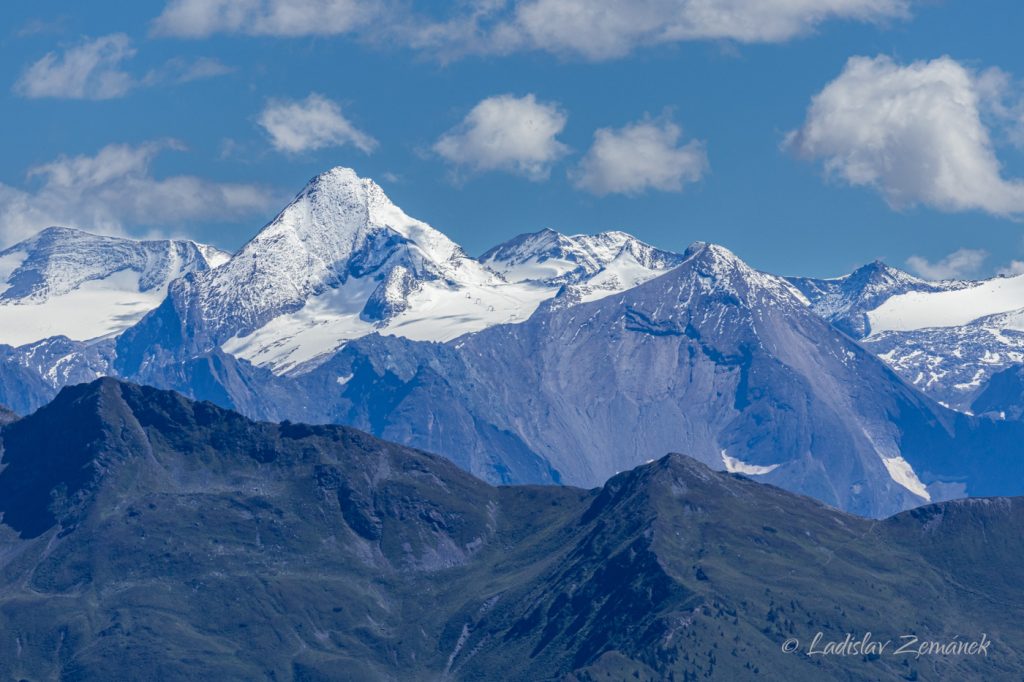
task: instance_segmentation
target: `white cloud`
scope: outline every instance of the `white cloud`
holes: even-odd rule
[[[14,86],[14,93],[24,97],[104,100],[122,97],[136,87],[157,85],[168,82],[179,84],[230,73],[232,69],[217,60],[203,57],[192,61],[174,57],[160,67],[151,71],[141,78],[136,78],[124,66],[135,56],[136,52],[129,37],[123,34],[111,34],[68,48],[61,54],[50,52],[26,69]]]
[[[156,34],[190,38],[199,38],[222,32],[289,37],[342,34],[364,25],[376,14],[381,3],[377,0],[170,0],[161,14],[153,23],[153,29]]]
[[[594,143],[579,165],[570,175],[576,187],[600,195],[612,193],[637,194],[649,189],[671,192],[682,190],[684,184],[699,181],[709,167],[705,147],[701,141],[692,140],[683,145],[679,143],[682,132],[679,126],[669,120],[645,120],[617,129],[605,128],[597,130],[594,135]]]
[[[343,115],[338,104],[314,92],[303,101],[271,101],[261,113],[258,122],[270,136],[272,144],[277,151],[292,153],[350,144],[369,154],[378,145],[376,140],[358,129]]]
[[[36,98],[51,97],[77,99],[109,99],[123,96],[136,84],[131,75],[122,69],[122,63],[136,55],[130,39],[125,34],[112,34],[84,42],[61,53],[50,52],[26,69],[14,87],[15,92],[23,97]]]
[[[981,113],[994,97],[1004,97],[1005,79],[992,78],[992,71],[980,75],[948,57],[901,66],[886,56],[850,58],[841,74],[813,98],[803,127],[787,135],[786,146],[803,158],[823,160],[827,174],[849,184],[876,188],[895,209],[921,204],[946,211],[982,210],[1002,217],[1024,213],[1024,182],[1005,178]]]
[[[108,145],[93,156],[62,156],[51,162],[33,168],[28,172],[30,187],[18,188],[0,183],[0,244],[7,244],[24,238],[50,225],[71,226],[106,233],[117,234],[147,226],[163,228],[194,220],[214,221],[233,218],[270,209],[272,200],[264,188],[246,184],[217,183],[191,176],[152,177],[149,167],[154,157],[164,149],[181,149],[181,145],[170,140],[139,145]]]
[[[604,59],[625,55],[639,46],[683,41],[724,39],[747,43],[783,42],[809,31],[822,22],[832,19],[878,20],[906,16],[909,6],[908,0],[635,0],[631,2],[616,0],[525,0],[516,6],[514,25],[528,46],[540,49],[577,53],[591,59]]]
[[[484,99],[472,108],[460,124],[443,135],[433,146],[434,151],[449,162],[476,172],[500,170],[522,175],[532,180],[541,180],[549,177],[551,165],[567,153],[568,148],[555,138],[566,126],[567,116],[556,104],[539,102],[532,93],[522,97],[505,94]]]
[[[430,7],[430,12],[416,12],[416,2],[389,2],[385,0],[170,0],[153,24],[154,32],[182,37],[204,37],[218,32],[284,36],[353,34],[390,43],[396,40],[413,48],[430,50],[449,57],[469,53],[499,54],[522,50],[538,50],[576,55],[590,59],[607,59],[622,56],[637,48],[654,44],[699,40],[730,40],[747,43],[782,42],[809,32],[828,20],[880,21],[908,17],[911,0],[630,0],[468,0],[450,3],[418,3]]]
[[[155,33],[196,39],[218,33],[283,36],[337,35],[351,33],[392,43],[396,40],[416,49],[427,49],[448,57],[469,53],[506,53],[521,50],[540,50],[577,55],[591,59],[606,59],[621,56],[646,45],[697,40],[731,40],[745,43],[782,42],[810,32],[827,20],[846,19],[869,22],[908,17],[911,0],[630,0],[468,0],[453,3],[391,2],[384,0],[170,0],[153,24]]]
[[[1009,265],[998,270],[997,274],[1004,276],[1011,276],[1024,275],[1024,261],[1018,260],[1012,260]]]
[[[963,278],[977,273],[989,255],[983,250],[962,248],[933,263],[924,257],[914,255],[907,259],[906,264],[915,273],[929,280],[939,280]]]

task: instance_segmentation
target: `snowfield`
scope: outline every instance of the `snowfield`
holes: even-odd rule
[[[0,253],[0,343],[18,346],[57,336],[84,341],[115,335],[133,325],[165,299],[170,282],[190,272],[206,271],[225,261],[231,256],[213,247],[189,241],[155,240],[143,241],[96,235],[75,229],[50,227]]]
[[[50,337],[63,335],[74,340],[90,340],[117,334],[141,319],[145,314],[159,305],[166,295],[166,286],[144,292],[139,291],[139,274],[126,269],[102,280],[87,282],[65,295],[51,298],[41,303],[0,303],[0,341],[15,347]]]
[[[912,292],[891,297],[878,307],[868,313],[873,335],[888,331],[910,331],[930,328],[963,326],[982,317],[1013,311],[1024,308],[1024,275],[1010,277],[999,277],[978,283],[974,286],[957,290],[933,292]]]

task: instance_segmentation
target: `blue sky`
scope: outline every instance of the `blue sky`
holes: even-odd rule
[[[782,274],[838,275],[876,257],[933,276],[984,276],[1024,268],[1024,158],[1024,53],[1019,49],[1024,10],[1017,2],[834,0],[824,14],[807,0],[730,0],[731,11],[706,19],[697,0],[641,0],[633,13],[602,15],[604,23],[577,25],[579,0],[481,0],[449,6],[368,0],[206,0],[204,11],[192,0],[136,3],[4,2],[1,16],[0,243],[9,243],[52,221],[131,235],[179,234],[233,250],[256,232],[313,174],[335,165],[347,165],[378,181],[398,205],[445,232],[474,254],[519,233],[549,227],[570,233],[622,229],[661,247],[678,250],[695,240],[720,242],[757,267]],[[537,116],[548,130],[520,129],[523,115]],[[467,32],[466,7],[484,18]],[[604,129],[604,145],[595,145],[595,132]]]

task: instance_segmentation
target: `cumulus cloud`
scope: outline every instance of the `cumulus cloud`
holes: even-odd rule
[[[566,125],[567,116],[557,104],[539,102],[532,93],[522,97],[505,94],[484,99],[474,106],[461,123],[438,139],[433,148],[436,153],[456,166],[476,172],[500,170],[524,176],[532,180],[542,180],[549,177],[551,165],[567,153],[568,148],[556,139]]]
[[[514,29],[526,45],[538,49],[573,52],[592,59],[603,59],[621,56],[642,45],[698,40],[723,39],[747,43],[783,42],[805,33],[828,19],[878,20],[906,16],[909,6],[907,0],[725,0],[637,0],[628,3],[617,0],[526,0],[517,4],[514,19]]]
[[[289,37],[342,34],[365,25],[376,15],[382,4],[377,0],[169,0],[162,13],[153,21],[153,30],[156,34],[189,38],[199,38],[222,32]]]
[[[600,195],[613,193],[636,194],[652,189],[669,192],[681,191],[684,184],[699,181],[709,167],[704,143],[694,140],[681,144],[682,129],[670,120],[654,120],[646,119],[618,129],[605,128],[595,131],[593,145],[570,176],[575,187]]]
[[[127,71],[126,64],[137,54],[130,38],[123,34],[113,34],[88,40],[59,52],[50,52],[27,68],[12,88],[16,94],[29,98],[50,98],[102,100],[122,97],[136,87],[158,85],[162,83],[183,83],[223,75],[232,70],[217,60],[209,58],[190,59],[174,58],[140,78]]]
[[[977,273],[989,255],[983,250],[962,248],[933,263],[924,257],[914,255],[907,259],[906,264],[912,271],[926,279],[935,280],[957,279],[966,277]]]
[[[1012,260],[1010,264],[998,270],[997,274],[1003,276],[1011,276],[1024,275],[1024,261],[1018,260]]]
[[[81,43],[65,50],[62,54],[50,52],[26,69],[14,86],[15,93],[30,98],[109,99],[122,96],[135,85],[134,78],[122,68],[122,63],[136,55],[130,39],[125,34],[111,34]]]
[[[802,158],[823,160],[827,175],[853,185],[875,188],[891,206],[897,209],[919,204],[946,211],[982,210],[1002,217],[1024,213],[1024,181],[1005,178],[982,113],[993,99],[1007,95],[999,84],[1009,81],[992,77],[991,71],[980,75],[948,57],[902,65],[885,56],[850,58],[841,74],[812,99],[804,125],[787,136],[785,145]]]
[[[351,144],[365,153],[370,153],[377,147],[377,140],[356,128],[343,114],[338,104],[314,92],[303,101],[270,101],[258,119],[259,125],[267,132],[275,149],[282,152],[293,153]]]
[[[51,225],[72,226],[104,233],[118,234],[146,227],[164,228],[194,220],[213,221],[230,219],[271,209],[272,199],[263,187],[245,184],[218,183],[191,176],[154,177],[150,171],[151,162],[162,150],[183,148],[172,140],[135,145],[108,145],[93,156],[63,156],[29,170],[27,187],[20,188],[0,183],[0,245],[17,241]]]
[[[384,0],[171,0],[154,23],[156,33],[186,37],[203,37],[219,32],[288,36],[352,33],[373,39],[401,42],[413,48],[425,49],[451,56],[469,53],[506,53],[523,50],[538,50],[569,54],[597,60],[622,56],[641,46],[696,40],[730,40],[747,43],[782,42],[806,33],[828,20],[843,19],[874,22],[909,16],[910,0],[631,0],[468,0],[450,3],[397,3]],[[417,6],[430,6],[429,12],[415,11]]]

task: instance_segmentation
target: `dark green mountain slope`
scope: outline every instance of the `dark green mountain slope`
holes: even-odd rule
[[[47,407],[3,428],[0,466],[0,679],[77,680],[533,680],[710,679],[733,680],[1019,679],[1024,630],[1015,617],[1024,606],[1019,587],[1024,576],[1024,504],[1015,499],[959,501],[926,507],[879,522],[848,515],[778,489],[712,470],[677,454],[614,477],[603,489],[487,486],[441,458],[387,443],[345,427],[265,424],[168,392],[102,380],[65,390]],[[798,637],[802,651],[819,630],[827,641],[871,631],[877,641],[914,633],[929,639],[989,637],[989,657],[821,657],[780,651],[784,640]]]

